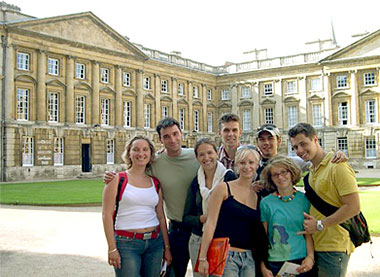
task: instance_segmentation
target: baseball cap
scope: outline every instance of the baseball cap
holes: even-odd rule
[[[262,124],[257,130],[257,137],[259,137],[262,132],[268,132],[273,136],[281,137],[279,129],[273,124]]]

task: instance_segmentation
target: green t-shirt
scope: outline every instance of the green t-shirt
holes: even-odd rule
[[[182,149],[180,155],[173,158],[168,156],[165,152],[157,155],[156,160],[152,165],[152,175],[160,181],[164,198],[164,204],[166,215],[170,220],[174,220],[180,222],[182,222],[183,213],[185,205],[188,190],[191,183],[197,173],[199,167],[199,163],[196,159],[195,154],[193,149]]]

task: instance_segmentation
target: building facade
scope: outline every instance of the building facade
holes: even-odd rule
[[[292,154],[286,133],[289,128],[299,122],[309,122],[316,127],[323,147],[327,149],[340,149],[346,152],[355,168],[380,168],[379,152],[380,126],[379,108],[380,96],[379,74],[380,64],[380,31],[375,32],[342,49],[337,48],[333,41],[317,41],[318,50],[309,53],[269,59],[258,55],[250,62],[216,67],[183,58],[177,53],[168,54],[132,43],[90,12],[40,19],[21,14],[19,8],[2,3],[3,9],[1,30],[2,44],[0,71],[2,79],[1,86],[2,125],[1,174],[4,181],[77,177],[83,174],[101,175],[105,170],[119,170],[123,168],[121,157],[125,144],[129,138],[137,134],[147,135],[160,147],[155,127],[162,118],[169,116],[179,119],[184,135],[184,144],[190,148],[199,136],[217,137],[219,117],[224,113],[233,112],[239,114],[242,120],[243,135],[242,140],[247,143],[254,143],[256,127],[264,123],[275,123],[283,133],[282,153]]]

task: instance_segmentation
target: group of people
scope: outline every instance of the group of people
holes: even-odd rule
[[[256,146],[240,144],[241,129],[239,116],[225,113],[219,120],[219,134],[223,143],[219,149],[211,139],[200,138],[193,149],[182,148],[182,133],[178,121],[173,118],[166,118],[160,121],[156,129],[164,150],[156,154],[152,141],[142,136],[136,136],[127,143],[123,157],[128,169],[125,173],[105,173],[105,187],[103,197],[103,223],[109,249],[107,262],[115,268],[116,276],[160,276],[162,260],[169,266],[166,276],[185,276],[189,259],[194,269],[197,260],[199,272],[195,276],[209,275],[207,253],[212,238],[229,237],[230,248],[223,276],[275,276],[286,261],[298,264],[297,272],[305,276],[345,276],[349,257],[354,248],[347,231],[338,225],[360,212],[360,205],[355,176],[343,152],[327,153],[319,145],[316,131],[308,123],[300,123],[289,130],[290,141],[298,157],[287,157],[277,154],[281,141],[281,134],[274,124],[264,124],[257,131]],[[310,170],[309,183],[321,198],[339,208],[333,215],[326,217],[313,207],[302,192],[295,188],[304,170]],[[126,184],[125,189],[120,191],[122,181]],[[170,221],[167,229],[166,217]]]

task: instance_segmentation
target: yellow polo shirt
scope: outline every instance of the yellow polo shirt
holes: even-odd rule
[[[357,193],[358,191],[355,175],[354,171],[348,163],[344,162],[336,164],[330,162],[334,153],[330,151],[324,158],[315,171],[310,167],[309,183],[314,190],[323,200],[336,207],[341,207],[343,204],[340,197],[353,193]],[[338,225],[334,225],[326,228],[322,231],[317,231],[313,235],[315,251],[329,251],[346,252],[347,254],[351,254],[355,248],[350,239],[348,231]],[[312,204],[309,213],[318,220],[322,220],[326,217],[318,211]]]

